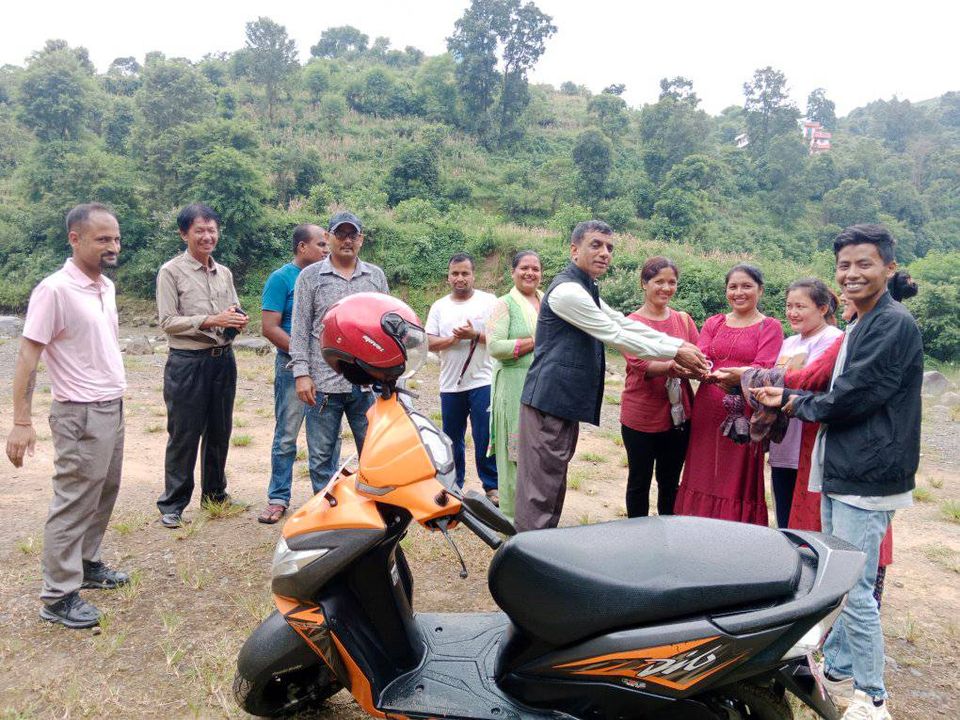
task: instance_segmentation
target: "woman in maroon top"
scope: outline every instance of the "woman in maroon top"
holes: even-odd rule
[[[626,493],[627,516],[632,517],[648,516],[650,487],[655,465],[658,490],[658,515],[671,515],[689,437],[692,390],[685,374],[673,361],[646,361],[627,355],[627,375],[621,402],[621,429],[629,466]],[[641,270],[641,285],[644,292],[644,304],[628,317],[642,322],[654,329],[695,344],[699,335],[692,318],[686,313],[671,309],[668,304],[677,291],[679,272],[672,260],[659,256],[648,259]]]

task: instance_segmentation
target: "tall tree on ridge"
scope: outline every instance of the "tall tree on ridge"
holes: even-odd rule
[[[268,109],[268,118],[272,125],[274,118],[274,107],[279,88],[286,78],[298,67],[296,46],[295,41],[289,38],[285,27],[266,17],[259,17],[257,20],[246,24],[246,51],[248,55],[247,72],[255,82],[264,85]]]

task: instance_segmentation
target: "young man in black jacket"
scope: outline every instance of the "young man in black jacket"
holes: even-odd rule
[[[887,229],[878,225],[855,225],[844,230],[835,240],[836,280],[857,311],[857,318],[847,330],[828,393],[762,388],[753,391],[759,401],[801,419],[823,424],[813,450],[809,489],[822,491],[822,530],[855,545],[868,555],[861,578],[849,594],[846,606],[824,646],[824,667],[828,688],[839,693],[852,676],[854,693],[843,720],[890,720],[883,679],[884,647],[878,607],[873,595],[880,544],[895,511],[911,505],[920,448],[921,396],[923,349],[919,330],[911,314],[887,293],[887,282],[896,269],[894,240]]]

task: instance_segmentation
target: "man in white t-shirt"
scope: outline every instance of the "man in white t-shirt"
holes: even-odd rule
[[[430,350],[439,354],[441,367],[440,379],[442,423],[444,433],[452,439],[458,484],[462,487],[465,476],[465,436],[467,419],[470,419],[477,471],[487,496],[498,503],[498,479],[494,456],[488,457],[490,396],[492,375],[492,362],[486,347],[485,326],[496,300],[494,294],[474,289],[474,259],[464,252],[452,256],[448,265],[448,282],[453,292],[434,302],[429,311],[426,326]]]

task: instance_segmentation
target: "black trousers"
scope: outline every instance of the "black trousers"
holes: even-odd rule
[[[788,526],[797,474],[797,468],[771,467],[771,484],[774,496],[777,524],[777,528],[787,528]]]
[[[658,515],[672,515],[690,433],[690,424],[688,420],[682,426],[664,432],[652,433],[637,431],[621,424],[621,430],[629,464],[626,494],[627,515],[631,518],[647,516],[649,512],[649,493],[655,466],[658,489]]]
[[[225,468],[232,426],[232,417],[236,386],[236,363],[231,349],[227,348],[217,356],[208,351],[190,351],[171,349],[165,366],[163,393],[167,411],[168,439],[165,458],[165,489],[157,503],[160,513],[182,513],[189,503],[194,489],[194,472],[199,444],[201,456],[201,499],[222,500],[226,494]]]

